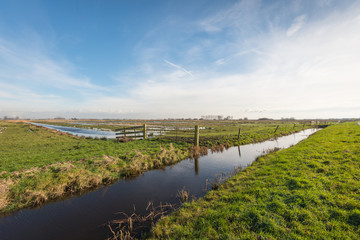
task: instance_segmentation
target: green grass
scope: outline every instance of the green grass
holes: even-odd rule
[[[197,124],[206,128],[200,131],[200,145],[210,147],[216,146],[221,144],[234,146],[263,141],[263,140],[286,135],[312,127],[309,123],[305,125],[300,122],[276,121],[261,122],[261,121],[246,122],[238,121],[225,121],[219,122],[209,121],[203,121]],[[193,132],[187,133],[180,133],[178,135],[178,139],[184,142],[193,143]],[[175,140],[174,134],[176,133],[172,132],[163,138],[166,139]],[[240,137],[238,138],[239,127],[241,131]],[[279,127],[276,131],[277,125]]]
[[[5,171],[9,172],[22,170],[34,167],[41,167],[53,163],[71,161],[78,161],[84,159],[104,157],[104,155],[125,158],[135,154],[139,151],[146,155],[154,154],[160,152],[160,146],[169,147],[169,142],[165,141],[154,141],[150,140],[134,141],[122,143],[111,141],[88,139],[83,139],[67,136],[69,135],[58,135],[38,127],[22,123],[0,123],[0,127],[5,126],[9,127],[4,133],[0,135],[0,172]],[[184,150],[190,145],[181,143],[174,143],[175,148]]]
[[[347,123],[331,126],[313,135],[291,148],[279,151],[260,158],[252,165],[225,183],[217,190],[209,192],[205,197],[194,202],[185,204],[182,209],[159,221],[153,229],[152,233],[154,238],[169,239],[360,239],[360,126],[355,123]]]
[[[265,121],[243,120],[210,121],[190,120],[183,121],[177,120],[165,121],[152,121],[148,120],[138,121],[121,120],[103,121],[86,121],[87,125],[75,124],[78,122],[85,122],[81,120],[75,121],[67,121],[63,122],[43,121],[37,121],[41,123],[82,128],[100,128],[114,130],[127,125],[141,125],[145,123],[149,126],[156,126],[191,127],[198,125],[206,128],[201,130],[200,131],[200,145],[202,146],[213,147],[219,145],[237,145],[257,142],[272,138],[290,134],[305,129],[315,127],[311,125],[311,121],[299,121],[295,120],[289,121],[281,121],[269,120]],[[186,142],[192,144],[194,141],[194,130],[186,131],[177,130],[179,131],[170,131],[160,137],[162,139],[180,142]],[[322,121],[322,124],[333,124],[328,121]],[[241,134],[239,138],[238,137],[239,127],[241,130]],[[275,131],[278,125],[279,127],[275,133]]]
[[[88,139],[83,139],[66,135],[56,134],[43,128],[21,123],[0,122],[0,128],[7,127],[0,136],[0,209],[2,213],[13,211],[19,208],[37,206],[49,200],[60,198],[65,195],[78,192],[104,184],[110,183],[122,177],[138,174],[146,170],[159,167],[177,162],[189,156],[189,144],[180,142],[175,144],[165,140],[146,140],[132,141],[124,143],[112,141]]]

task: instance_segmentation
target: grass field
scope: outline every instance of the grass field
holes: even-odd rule
[[[183,139],[179,138],[177,142],[170,136],[158,139],[121,142],[80,138],[20,122],[12,122],[0,121],[0,128],[4,129],[0,135],[0,209],[1,213],[10,212],[25,207],[32,207],[40,205],[47,201],[57,199],[70,194],[76,193],[102,185],[110,183],[118,179],[132,175],[136,175],[153,168],[157,168],[174,163],[188,157],[193,153],[189,142],[193,142],[193,137]],[[208,147],[221,144],[229,146],[239,143],[244,144],[265,140],[273,137],[288,134],[311,126],[297,122],[294,127],[294,122],[247,122],[225,121],[221,122],[209,121],[202,121],[207,129],[201,132],[200,143]],[[119,126],[110,123],[101,121],[101,128],[114,128]],[[237,138],[239,126],[242,130],[240,142],[228,140]],[[195,122],[169,123],[183,126],[192,126]],[[143,122],[129,122],[125,124],[143,124]],[[54,123],[67,126],[73,123]],[[92,126],[100,128],[96,120]],[[279,125],[278,130],[274,133],[277,125]],[[164,124],[164,122],[159,122],[155,124]],[[75,125],[80,127],[84,125]]]
[[[157,239],[320,239],[360,239],[360,126],[355,123],[346,123],[328,127],[291,148],[279,151],[260,158],[250,167],[229,180],[218,189],[210,192],[203,198],[191,203],[186,203],[182,209],[159,221],[153,229],[153,237]]]
[[[311,121],[299,121],[295,120],[291,121],[280,121],[268,120],[264,121],[244,120],[228,120],[224,121],[202,120],[174,120],[170,121],[162,120],[141,120],[134,121],[126,120],[91,121],[81,120],[71,121],[67,120],[62,122],[58,121],[38,121],[36,122],[56,125],[83,128],[97,128],[113,130],[126,126],[142,125],[145,123],[149,126],[164,126],[184,128],[188,127],[192,128],[197,124],[205,129],[200,130],[200,145],[209,147],[216,146],[221,144],[234,146],[235,145],[245,144],[262,141],[268,139],[288,134],[312,127]],[[192,144],[194,141],[194,130],[189,130],[185,131],[179,130],[178,131],[172,130],[162,134],[162,136],[157,136],[157,138],[185,142]],[[323,121],[319,124],[329,124],[329,121]],[[239,137],[238,136],[239,129],[241,129],[241,133]],[[82,125],[77,123],[86,123],[86,125]]]

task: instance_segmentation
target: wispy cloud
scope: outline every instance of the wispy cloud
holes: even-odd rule
[[[102,92],[109,92],[106,88],[93,84],[88,77],[78,74],[74,66],[64,59],[51,57],[46,49],[38,46],[29,44],[25,46],[12,42],[0,38],[0,101],[2,106],[0,110],[9,112],[18,111],[26,112],[39,111],[63,111],[67,109],[74,109],[81,103],[88,94],[98,95]]]
[[[28,84],[31,82],[62,89],[67,89],[76,87],[80,87],[83,89],[100,89],[102,88],[91,83],[89,78],[85,76],[77,77],[72,76],[70,72],[74,68],[70,63],[63,60],[61,62],[54,60],[45,53],[47,52],[41,49],[25,48],[0,38],[0,61],[1,65],[0,70],[0,76],[2,81],[6,80],[10,82],[25,82]]]
[[[305,15],[307,14],[302,14],[304,15],[298,16],[298,17],[294,19],[294,21],[288,30],[287,29],[286,35],[290,37],[291,36],[295,34],[297,32],[302,28],[306,21],[307,16]]]
[[[261,5],[261,0],[243,0],[238,2],[230,7],[219,12],[212,16],[206,18],[199,22],[199,24],[205,31],[210,32],[219,32],[226,29],[232,29],[236,31],[246,31],[250,29],[252,24],[257,20],[257,16],[259,12]]]

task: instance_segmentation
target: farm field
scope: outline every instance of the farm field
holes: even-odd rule
[[[123,127],[134,126],[141,126],[146,123],[148,127],[160,127],[164,128],[162,135],[157,135],[156,138],[169,140],[186,142],[192,144],[194,141],[194,130],[191,130],[196,124],[203,128],[200,131],[200,145],[209,147],[216,146],[221,144],[235,146],[233,145],[247,144],[253,142],[257,142],[299,131],[305,129],[315,127],[318,125],[326,125],[334,123],[334,122],[324,120],[320,121],[299,121],[295,120],[291,121],[261,120],[263,121],[251,120],[225,120],[221,121],[213,120],[67,120],[65,121],[52,120],[48,121],[37,121],[35,122],[55,125],[81,128],[100,129],[106,129],[114,131]],[[164,130],[171,127],[174,130],[168,131]],[[239,135],[239,128],[241,134]]]
[[[261,157],[249,167],[229,180],[218,189],[209,192],[204,198],[186,204],[178,211],[160,220],[152,230],[153,238],[158,239],[302,239],[360,239],[360,209],[359,191],[360,187],[360,126],[356,123],[345,123],[331,126],[320,131],[293,147]]]
[[[105,184],[111,183],[121,178],[137,175],[144,171],[172,164],[189,157],[193,153],[190,142],[193,142],[193,135],[181,138],[180,133],[176,142],[171,135],[149,140],[144,140],[124,142],[117,142],[113,140],[88,139],[80,138],[39,127],[23,122],[8,122],[4,121],[0,123],[0,128],[6,128],[0,136],[0,181],[1,186],[0,197],[0,208],[2,213],[14,211],[21,208],[38,206],[50,200],[55,200],[67,195],[73,194]],[[294,126],[294,122],[226,122],[205,122],[199,122],[209,130],[201,130],[200,144],[208,147],[222,145],[230,146],[239,143],[243,144],[261,141],[277,136],[285,135],[311,126],[299,122]],[[184,126],[193,126],[194,122],[172,123]],[[239,126],[242,130],[241,141],[237,141]],[[100,125],[103,128],[115,128],[108,123]],[[130,124],[143,124],[143,122],[131,122]],[[55,123],[57,124],[68,125],[74,123]],[[235,142],[228,140],[237,138]],[[95,125],[89,125],[99,127],[95,121]],[[278,131],[274,132],[279,124]]]

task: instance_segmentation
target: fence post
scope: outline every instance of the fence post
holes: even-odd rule
[[[240,140],[241,130],[241,128],[239,128],[238,135],[238,142]]]
[[[195,128],[195,135],[194,144],[195,146],[199,146],[199,125],[196,125]]]
[[[147,133],[146,124],[144,124],[143,127],[143,139],[147,139]]]
[[[176,125],[176,136],[175,141],[177,141],[178,131],[178,127]]]
[[[124,137],[126,137],[126,130],[125,126],[123,130],[124,132]]]
[[[277,130],[278,130],[279,126],[278,124],[274,132],[275,134]]]

